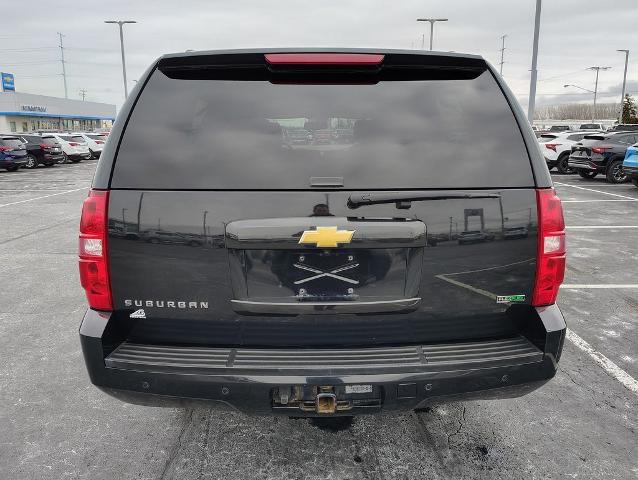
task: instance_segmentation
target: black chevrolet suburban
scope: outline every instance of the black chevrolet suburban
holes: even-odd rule
[[[430,404],[463,399],[516,397],[536,389],[555,375],[567,326],[555,301],[566,268],[563,212],[533,132],[511,92],[487,62],[478,56],[449,53],[378,50],[240,50],[184,53],[163,56],[148,69],[121,110],[100,159],[81,217],[79,249],[80,275],[89,306],[80,327],[81,342],[91,382],[110,395],[136,404],[181,406],[197,401],[250,413],[298,416],[335,416],[421,408]],[[322,132],[321,141],[290,142],[285,134],[292,129]],[[489,240],[460,245],[460,232],[481,231]],[[525,230],[526,235],[510,236],[511,229]],[[162,241],[146,241],[149,231]]]

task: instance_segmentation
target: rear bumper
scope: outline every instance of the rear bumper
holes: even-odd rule
[[[236,409],[253,414],[283,414],[297,416],[326,416],[308,408],[308,402],[278,402],[278,389],[298,388],[304,391],[330,386],[340,401],[348,407],[329,415],[350,415],[415,409],[431,404],[461,400],[518,397],[536,389],[554,376],[564,340],[565,322],[556,305],[536,309],[537,323],[528,326],[524,336],[471,342],[387,347],[331,349],[259,349],[223,347],[215,348],[142,345],[114,341],[108,326],[109,314],[87,310],[80,329],[80,339],[91,382],[107,393],[126,402],[155,406],[183,406],[202,403]],[[365,386],[366,392],[359,392],[355,386]]]
[[[638,166],[631,166],[623,165],[623,170],[625,174],[632,178],[638,178]]]
[[[91,157],[90,152],[85,152],[87,153],[75,153],[67,154],[67,157],[72,160],[81,160],[90,159]]]
[[[601,172],[605,170],[604,166],[595,162],[591,160],[578,158],[570,157],[568,161],[569,167],[578,170],[583,170]]]
[[[15,166],[22,166],[26,164],[27,162],[27,157],[25,156],[24,158],[14,159],[0,159],[0,168],[11,168]]]
[[[60,154],[44,154],[43,157],[43,163],[56,163],[64,159],[64,157],[62,153],[58,153]]]

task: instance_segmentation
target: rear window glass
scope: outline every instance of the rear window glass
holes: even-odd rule
[[[490,72],[485,71],[473,79],[443,80],[383,81],[375,84],[276,84],[265,81],[237,80],[173,79],[157,69],[144,88],[126,127],[115,163],[111,187],[115,188],[182,189],[308,189],[310,177],[342,177],[345,189],[526,187],[534,185],[527,149],[510,107]]]
[[[14,148],[22,148],[24,144],[25,143],[16,138],[5,138],[1,140],[0,139],[0,143],[1,143],[6,146]]]
[[[84,143],[85,143],[85,139],[84,138],[80,136],[60,135],[61,139],[67,142]]]
[[[600,128],[600,125],[598,124],[583,124],[578,128],[583,129],[596,129]]]
[[[583,134],[577,134],[575,135],[571,135],[567,136],[567,139],[573,141],[578,141],[582,140],[585,135]]]
[[[41,139],[41,143],[44,144],[49,145],[53,145],[57,144],[57,140],[53,137],[42,137]]]
[[[553,140],[557,138],[557,136],[556,135],[552,135],[544,134],[540,136],[539,140],[541,143],[545,143],[551,140]]]
[[[100,140],[105,141],[107,138],[108,137],[104,135],[100,135],[88,134],[86,136],[91,139],[94,140]]]

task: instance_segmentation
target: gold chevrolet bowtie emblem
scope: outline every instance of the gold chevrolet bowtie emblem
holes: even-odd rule
[[[338,244],[346,244],[350,243],[355,232],[356,231],[342,230],[338,230],[338,227],[334,226],[330,226],[328,227],[317,227],[316,230],[308,230],[304,231],[298,243],[301,244],[314,244],[318,247],[323,248],[334,248],[338,247]]]

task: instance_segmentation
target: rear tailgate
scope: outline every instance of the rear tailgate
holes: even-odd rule
[[[190,57],[187,66],[172,59],[164,60],[145,85],[123,135],[112,176],[109,210],[109,255],[115,313],[131,341],[145,343],[270,346],[380,345],[505,337],[516,331],[511,304],[530,305],[536,265],[537,214],[534,180],[526,147],[509,105],[483,60],[447,58],[445,67],[436,58],[389,54],[379,63],[339,66],[313,65],[291,66],[265,62],[263,55]],[[285,141],[284,129],[321,125],[321,141],[298,145]],[[461,245],[457,236],[463,231],[480,231],[477,242]],[[526,235],[505,241],[505,230],[519,227]]]
[[[606,137],[599,135],[587,135],[579,142],[572,146],[571,156],[577,158],[589,159],[592,155],[592,147],[597,145],[604,141]]]

